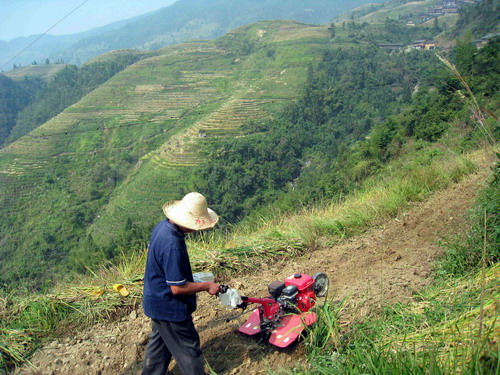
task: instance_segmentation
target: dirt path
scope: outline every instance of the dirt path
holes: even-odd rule
[[[391,220],[361,236],[347,240],[335,247],[322,249],[303,257],[272,265],[258,274],[250,275],[228,282],[232,286],[238,288],[243,295],[262,296],[266,294],[268,284],[275,280],[281,280],[297,271],[306,273],[325,272],[330,276],[331,293],[329,297],[335,300],[347,297],[353,314],[362,316],[383,305],[404,301],[427,284],[433,261],[442,251],[437,240],[464,229],[464,217],[487,174],[487,168],[483,167],[480,171],[435,194],[427,201],[417,205],[396,219]],[[148,319],[139,311],[134,311],[122,321],[95,327],[90,331],[52,343],[36,353],[32,360],[35,369],[21,369],[20,374],[69,374],[74,375],[113,374],[139,375],[145,345],[150,328]],[[253,374],[266,373],[269,368],[278,369],[292,367],[303,359],[303,349],[301,344],[282,351],[269,346],[259,346],[252,337],[244,337],[235,331],[246,317],[227,323],[222,319],[233,314],[211,296],[199,295],[199,306],[194,319],[200,333],[203,349],[208,362],[217,374]]]

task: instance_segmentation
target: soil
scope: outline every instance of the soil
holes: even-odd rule
[[[330,289],[328,298],[334,301],[346,298],[348,305],[343,324],[347,326],[353,321],[357,320],[386,305],[410,300],[413,294],[428,284],[434,261],[443,251],[437,241],[466,229],[464,219],[479,188],[484,183],[488,168],[483,168],[480,172],[468,176],[458,183],[436,193],[426,201],[415,205],[409,210],[395,219],[390,220],[360,236],[346,240],[335,246],[318,250],[299,258],[265,266],[260,272],[243,276],[227,281],[230,286],[239,290],[242,295],[255,296],[265,296],[269,282],[283,279],[296,272],[311,274],[324,271],[330,278]],[[73,375],[116,374],[131,375],[140,374],[145,345],[150,331],[149,319],[144,316],[140,308],[118,321],[95,326],[88,331],[50,343],[38,351],[32,358],[32,366],[16,370],[17,374],[69,374]],[[198,309],[194,315],[194,320],[201,337],[202,347],[207,361],[217,374],[257,374],[291,368],[304,361],[304,347],[299,343],[283,350],[267,345],[259,344],[255,338],[242,335],[235,330],[245,321],[249,314],[227,323],[224,318],[236,315],[239,310],[231,311],[221,305],[213,296],[203,293],[198,296]],[[170,366],[174,374],[179,374],[174,361]]]

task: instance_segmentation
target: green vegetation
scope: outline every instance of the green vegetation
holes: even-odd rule
[[[482,193],[475,207],[471,213],[471,227],[467,236],[458,236],[449,240],[446,245],[447,251],[447,255],[440,263],[439,272],[444,275],[452,275],[456,277],[462,277],[471,272],[477,272],[481,265],[483,257],[489,265],[497,265],[500,261],[500,218],[499,214],[500,210],[500,154],[497,153],[497,160],[495,166],[495,170],[489,184]]]
[[[227,223],[242,219],[248,214],[265,215],[269,203],[281,212],[339,199],[362,185],[366,178],[380,171],[390,159],[408,154],[442,138],[451,124],[461,124],[461,138],[450,136],[445,146],[460,152],[475,146],[478,137],[463,101],[454,91],[460,84],[432,54],[422,51],[400,54],[387,54],[365,39],[414,39],[407,33],[399,33],[400,25],[389,22],[376,26],[338,27],[333,42],[326,27],[307,26],[288,22],[259,22],[231,33],[214,42],[194,42],[168,48],[125,69],[60,114],[3,150],[0,159],[0,182],[5,193],[1,198],[1,279],[3,283],[15,284],[22,280],[43,289],[50,281],[48,275],[72,275],[67,270],[83,271],[113,258],[123,250],[142,246],[147,241],[151,228],[162,216],[160,208],[163,202],[195,189],[203,191]],[[469,46],[457,48],[454,59],[480,100],[492,110],[497,99],[498,43],[494,41],[478,51]],[[40,103],[85,92],[97,82],[90,73],[96,69],[103,71],[94,78],[99,81],[139,57],[125,52],[90,63],[79,69],[68,67],[58,74],[61,86]],[[53,114],[60,110],[55,106],[30,107],[29,114]],[[498,126],[490,115],[485,124],[497,138]],[[74,88],[68,88],[63,77],[79,77]],[[443,153],[438,147],[430,154],[442,157]],[[369,38],[362,35],[366,27],[373,31]],[[299,92],[302,98],[290,104]],[[41,267],[31,267],[33,260]],[[360,43],[345,42],[352,39]]]
[[[5,76],[15,81],[21,81],[27,78],[32,78],[36,77],[40,79],[45,82],[49,82],[57,73],[66,67],[66,65],[61,63],[51,64],[49,60],[47,64],[39,64],[20,67],[13,70],[8,71],[1,73]]]
[[[420,14],[425,13],[428,8],[439,4],[442,0],[423,0],[419,1],[409,0],[391,0],[380,3],[368,4],[344,13],[337,18],[336,21],[346,21],[355,19],[362,22],[375,23],[382,23],[389,18],[393,20],[403,21],[405,22],[410,19],[415,21]]]
[[[160,207],[165,200],[177,198],[192,188],[187,177],[190,168],[203,161],[199,151],[201,144],[215,138],[243,135],[240,126],[251,117],[257,124],[274,115],[288,102],[294,98],[307,73],[307,66],[318,61],[321,49],[330,42],[325,28],[301,25],[293,22],[261,22],[231,33],[254,41],[254,50],[250,55],[241,56],[237,42],[231,43],[231,36],[218,42],[194,42],[168,48],[149,58],[143,59],[117,74],[60,114],[0,151],[0,171],[2,191],[0,215],[1,239],[1,281],[15,284],[22,280],[43,289],[47,275],[68,275],[67,269],[81,271],[111,259],[123,249],[146,242],[152,225],[161,217]],[[77,70],[69,67],[65,74],[82,74],[92,67],[113,62],[104,57]],[[33,269],[32,261],[41,266]]]
[[[389,160],[439,140],[453,122],[461,122],[461,126],[470,130],[476,126],[469,118],[469,108],[456,91],[461,85],[456,78],[447,72],[434,54],[417,52],[389,56],[377,48],[352,47],[348,49],[333,49],[325,53],[317,69],[310,69],[303,97],[287,110],[280,121],[271,121],[257,128],[250,123],[246,128],[249,134],[245,137],[221,142],[211,142],[207,162],[195,170],[195,188],[206,193],[216,208],[230,223],[243,217],[256,208],[272,202],[274,206],[286,210],[348,193],[368,176],[382,168]],[[498,100],[498,40],[494,40],[480,51],[459,45],[456,50],[457,65],[464,69],[466,80],[471,82],[472,90],[493,109]],[[494,139],[499,135],[498,122],[491,116],[485,123]],[[482,130],[470,132],[463,140],[464,144],[451,146],[467,149]],[[443,153],[436,149],[435,154]]]

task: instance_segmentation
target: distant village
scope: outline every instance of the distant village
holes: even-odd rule
[[[459,9],[465,4],[474,4],[480,2],[480,0],[445,0],[438,4],[433,7],[428,8],[425,13],[418,14],[418,23],[423,23],[438,17],[443,16],[449,14],[455,14],[459,13]],[[407,26],[416,26],[417,22],[413,20],[407,21]]]
[[[473,4],[478,3],[482,0],[445,0],[432,7],[427,8],[425,13],[422,13],[417,16],[417,20],[408,20],[406,24],[409,27],[413,27],[444,15],[453,14],[457,14],[462,6],[466,4]],[[417,40],[406,46],[399,44],[379,44],[380,47],[388,51],[388,52],[414,49],[421,50],[434,50],[438,45],[438,41],[432,40]],[[490,39],[499,35],[498,33],[496,34],[489,34],[479,39],[472,41],[479,49],[488,43]]]

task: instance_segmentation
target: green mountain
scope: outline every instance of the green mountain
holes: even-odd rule
[[[40,38],[41,35],[33,35],[26,37],[20,37],[7,41],[0,40],[0,66],[4,66],[1,70],[6,71],[12,69],[14,64],[18,67],[30,65],[34,62],[37,62],[38,66],[46,62],[47,58],[52,63],[62,64],[64,59],[64,51],[69,48],[75,43],[85,38],[91,37],[95,35],[99,35],[121,27],[130,22],[133,22],[149,14],[147,14],[129,19],[116,22],[84,32],[67,35],[55,36],[48,34]],[[29,45],[31,46],[26,51],[9,63],[7,62]],[[71,63],[76,63],[76,61],[71,61]]]
[[[112,257],[120,241],[127,241],[135,227],[149,226],[162,215],[158,209],[165,200],[174,199],[191,188],[185,177],[190,168],[204,160],[199,151],[201,144],[218,137],[234,137],[243,135],[239,127],[250,120],[257,124],[273,116],[295,97],[306,77],[308,66],[319,58],[321,50],[330,42],[326,28],[295,23],[274,21],[255,24],[228,34],[215,42],[193,42],[163,49],[155,56],[137,62],[28,135],[0,150],[1,218],[0,260],[2,279],[12,281],[24,278],[38,279],[50,269],[54,272],[67,269],[68,264],[86,264],[86,257]],[[32,267],[33,261],[40,266]]]
[[[242,0],[236,2],[229,0],[179,0],[171,6],[128,20],[115,23],[83,33],[60,37],[48,36],[44,37],[25,53],[11,63],[19,65],[27,65],[34,61],[43,62],[47,57],[52,61],[61,61],[79,65],[98,55],[117,49],[130,48],[153,50],[169,45],[196,39],[215,39],[230,30],[243,25],[261,20],[282,19],[317,24],[326,23],[341,12],[372,1],[368,0],[353,0],[348,2],[340,0]],[[0,65],[8,60],[19,50],[31,42],[36,36],[28,38],[18,38],[10,42],[0,42]],[[11,69],[10,65],[4,69]]]
[[[500,0],[483,0],[475,6],[469,6],[464,9],[463,10],[456,26],[456,30],[453,35],[460,38],[469,34],[476,38],[481,38],[488,34],[496,33],[500,32]]]
[[[50,64],[49,60],[49,64],[31,65],[21,67],[8,71],[1,73],[5,76],[15,81],[21,81],[27,78],[36,77],[40,78],[43,82],[48,82],[59,72],[67,66],[64,64]]]

